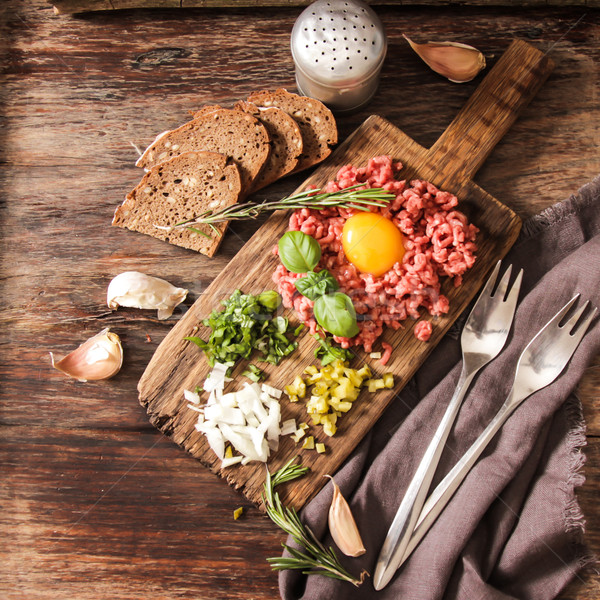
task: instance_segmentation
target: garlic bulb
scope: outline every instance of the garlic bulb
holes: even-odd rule
[[[481,52],[475,48],[465,44],[450,42],[430,42],[423,44],[417,44],[404,35],[411,47],[432,70],[456,83],[461,83],[471,81],[486,65],[485,58]]]
[[[76,349],[60,360],[56,361],[54,355],[50,353],[53,367],[71,377],[83,382],[107,379],[119,372],[123,361],[123,352],[119,336],[106,328],[82,344]]]
[[[366,552],[359,532],[349,506],[347,502],[341,493],[339,488],[331,476],[325,475],[331,479],[334,489],[332,501],[329,511],[328,520],[329,529],[333,539],[337,546],[345,555],[353,557],[358,557]]]
[[[109,308],[116,308],[120,306],[144,309],[158,309],[158,320],[164,320],[171,316],[175,307],[184,301],[189,290],[175,287],[165,280],[134,271],[128,271],[120,274],[113,278],[108,287],[107,294],[107,303]]]

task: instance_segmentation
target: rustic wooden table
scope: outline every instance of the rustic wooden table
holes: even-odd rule
[[[260,88],[295,87],[288,37],[301,8],[131,10],[58,17],[43,0],[6,0],[1,6],[0,45],[2,56],[0,198],[2,237],[2,347],[0,403],[0,591],[3,598],[149,599],[170,597],[216,599],[278,598],[277,579],[264,559],[279,553],[284,536],[261,512],[150,426],[137,398],[136,384],[161,339],[258,227],[258,223],[234,224],[213,260],[110,225],[113,210],[139,179],[134,144],[142,148],[158,132],[181,123],[191,109],[216,102],[226,106]],[[477,183],[525,218],[566,197],[599,173],[600,11],[584,7],[534,8],[387,6],[376,9],[385,23],[390,43],[379,92],[367,109],[338,120],[342,140],[373,112],[387,118],[424,146],[431,146],[478,84],[454,85],[431,73],[412,53],[400,35],[404,32],[418,39],[454,39],[480,47],[492,65],[515,36],[551,53],[556,70],[477,174]],[[141,270],[190,289],[189,299],[170,321],[158,321],[152,312],[127,309],[112,313],[104,306],[107,283],[124,270]],[[49,351],[64,353],[108,325],[124,340],[125,360],[122,371],[111,381],[85,384],[67,379],[50,366]],[[600,553],[600,521],[596,502],[600,485],[600,361],[594,362],[579,388],[588,425],[586,482],[577,493],[587,520],[587,541],[592,552]],[[579,576],[560,598],[588,600],[600,598],[600,579],[591,569]],[[279,198],[300,184],[304,175],[274,184],[263,192],[266,198]],[[246,516],[234,522],[232,512],[243,505]]]

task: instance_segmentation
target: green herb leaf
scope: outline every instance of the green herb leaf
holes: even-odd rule
[[[325,192],[321,190],[309,189],[275,201],[251,202],[246,202],[229,206],[216,212],[206,211],[192,218],[175,224],[172,229],[186,228],[190,229],[196,225],[205,224],[211,226],[215,223],[251,218],[255,218],[262,213],[279,210],[308,208],[316,210],[337,206],[365,211],[369,210],[372,206],[385,207],[395,198],[395,194],[382,188],[365,188],[365,183],[359,183],[335,192]],[[213,231],[220,236],[220,231],[213,226]],[[201,235],[207,235],[203,231]]]
[[[339,284],[333,275],[325,269],[318,272],[309,271],[306,275],[295,282],[296,289],[303,295],[313,301],[319,297],[335,291],[339,288]]]
[[[315,536],[311,530],[302,523],[295,510],[282,504],[279,495],[275,490],[276,486],[295,479],[305,474],[309,469],[295,463],[297,458],[293,458],[272,476],[267,468],[264,486],[263,501],[268,515],[275,524],[294,539],[301,549],[282,544],[289,553],[289,557],[280,556],[266,559],[274,570],[292,569],[299,570],[308,575],[318,574],[348,582],[358,587],[363,583],[366,572],[362,572],[358,579],[344,569],[332,548],[327,548]]]
[[[205,341],[200,338],[196,336],[188,336],[183,338],[185,340],[190,341],[194,343],[199,347],[204,350],[208,347],[208,345]]]
[[[281,298],[279,294],[274,290],[267,290],[258,295],[257,299],[259,303],[263,305],[269,312],[273,312],[280,306],[281,302]]]
[[[281,316],[273,317],[273,313],[281,301],[278,293],[270,290],[258,296],[243,293],[239,290],[235,290],[230,297],[222,302],[223,310],[213,311],[209,317],[203,320],[203,324],[212,330],[208,342],[196,336],[183,338],[197,344],[206,354],[210,365],[214,366],[215,362],[234,364],[239,358],[249,358],[255,347],[262,356],[261,360],[277,365],[282,358],[295,350],[297,343],[289,340],[286,335],[289,329],[289,320]]]
[[[331,337],[325,336],[324,338],[317,334],[313,336],[319,344],[318,348],[314,350],[315,357],[319,359],[322,366],[325,366],[333,361],[337,359],[344,361],[349,361],[353,359],[354,355],[351,350],[337,346]]]
[[[284,317],[280,316],[277,316],[273,321],[273,323],[278,333],[283,334],[287,331],[289,323],[288,319]]]
[[[246,370],[242,372],[242,375],[247,377],[253,381],[258,383],[263,376],[263,371],[251,363]]]
[[[199,235],[201,235],[207,238],[211,239],[211,235],[197,228],[192,227],[188,227],[189,231],[190,231]]]
[[[355,310],[351,300],[346,294],[339,292],[318,297],[313,306],[313,311],[318,324],[324,329],[335,336],[351,338],[359,333],[359,328],[357,324]]]
[[[296,338],[301,332],[304,328],[306,326],[302,323],[300,323],[296,328],[293,333],[293,334]]]
[[[305,273],[312,270],[318,263],[321,256],[321,249],[319,243],[312,237],[300,231],[288,231],[280,239],[278,245],[280,259],[284,266],[290,271],[296,273]]]

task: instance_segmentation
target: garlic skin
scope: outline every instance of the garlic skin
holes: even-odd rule
[[[351,557],[358,557],[365,553],[366,551],[356,524],[348,504],[334,480],[330,475],[324,475],[330,478],[333,485],[333,496],[328,516],[328,523],[330,532],[334,541],[342,553]]]
[[[53,367],[71,377],[83,382],[107,379],[118,373],[121,368],[123,360],[123,351],[119,335],[110,332],[108,327],[90,338],[73,351],[57,362],[52,352],[50,354]]]
[[[417,44],[405,35],[403,35],[412,48],[431,69],[455,83],[462,83],[470,81],[475,78],[480,71],[485,68],[486,64],[485,58],[481,52],[473,47],[465,44],[452,42],[430,42],[423,44]]]
[[[109,308],[113,309],[119,306],[144,309],[158,309],[158,320],[168,319],[172,314],[175,307],[185,300],[188,290],[176,287],[164,280],[134,271],[130,271],[119,274],[111,280],[107,292],[107,304]]]

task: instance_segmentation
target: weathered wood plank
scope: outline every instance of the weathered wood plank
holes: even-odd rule
[[[160,131],[184,120],[188,111],[206,103],[231,104],[259,87],[295,86],[288,36],[301,7],[268,9],[268,17],[252,8],[108,11],[77,17],[57,17],[45,0],[6,0],[0,8],[0,151],[0,352],[0,436],[2,457],[0,595],[11,600],[75,597],[80,599],[192,597],[205,598],[278,598],[276,579],[263,558],[278,554],[283,536],[243,498],[152,428],[137,400],[136,384],[159,342],[185,312],[183,307],[170,322],[158,322],[152,312],[125,309],[106,315],[104,291],[111,276],[122,270],[140,269],[190,288],[189,308],[261,223],[234,224],[216,258],[210,260],[142,236],[107,226],[113,210],[141,175],[132,165],[136,154],[130,142],[142,147]],[[377,6],[388,32],[389,48],[378,95],[365,110],[338,120],[343,139],[370,114],[381,114],[424,147],[431,147],[481,80],[454,86],[428,70],[407,46],[400,34],[409,32],[416,40],[450,39],[480,46],[491,67],[514,36],[527,40],[549,53],[557,65],[552,75],[476,175],[477,183],[524,218],[567,196],[600,172],[599,92],[600,34],[597,9],[449,7]],[[122,337],[126,354],[124,369],[110,382],[80,385],[51,370],[48,352],[70,350],[108,323]],[[600,466],[600,362],[598,358],[580,385],[588,427],[587,482],[579,494],[588,523],[586,538],[592,551],[600,553],[597,501]],[[599,575],[588,573],[561,595],[561,600],[596,600],[600,595]],[[265,189],[265,197],[277,198],[296,188],[305,174]],[[233,522],[231,512],[240,505],[247,507],[247,521]],[[74,522],[90,509],[88,525]],[[158,438],[158,444],[126,474]],[[233,561],[225,565],[221,546]]]
[[[0,442],[3,482],[0,492],[2,541],[0,579],[0,591],[3,598],[51,598],[67,595],[81,600],[107,597],[128,599],[172,597],[177,596],[230,599],[277,597],[276,581],[265,559],[278,553],[284,536],[270,521],[223,482],[199,466],[155,430],[142,433],[95,431],[87,428],[78,432],[51,428],[10,427],[4,431]],[[245,516],[235,522],[232,512],[242,505]],[[25,436],[28,440],[26,451],[21,444]]]
[[[6,428],[0,439],[0,460],[3,467],[3,484],[0,488],[0,529],[2,533],[0,591],[6,599],[25,598],[29,599],[65,597],[90,600],[107,597],[123,599],[155,599],[178,596],[230,600],[256,598],[275,600],[278,596],[276,578],[265,559],[278,554],[283,535],[258,509],[205,469],[156,431],[139,433],[84,429],[77,431],[52,427],[16,427]],[[598,598],[600,582],[590,573],[581,575],[560,598],[590,600]],[[584,513],[594,514],[600,489],[597,478],[591,477],[577,492]],[[600,463],[600,441],[593,437],[585,450],[588,460],[587,470],[596,469]],[[593,547],[600,547],[600,525],[597,519],[588,519],[586,538]],[[233,511],[242,505],[244,517],[234,522]]]
[[[294,6],[303,7],[310,4],[313,0],[250,0],[46,0],[53,5],[56,14],[69,14],[93,11],[115,10],[136,8],[140,9],[149,8],[236,8],[252,6],[268,7],[289,7]],[[565,6],[564,5],[590,7],[600,6],[600,0],[462,0],[461,4],[472,6],[525,8],[532,7]],[[403,6],[439,6],[445,4],[453,4],[450,0],[440,2],[436,0],[375,0],[367,3],[374,5],[380,5],[399,4]]]

